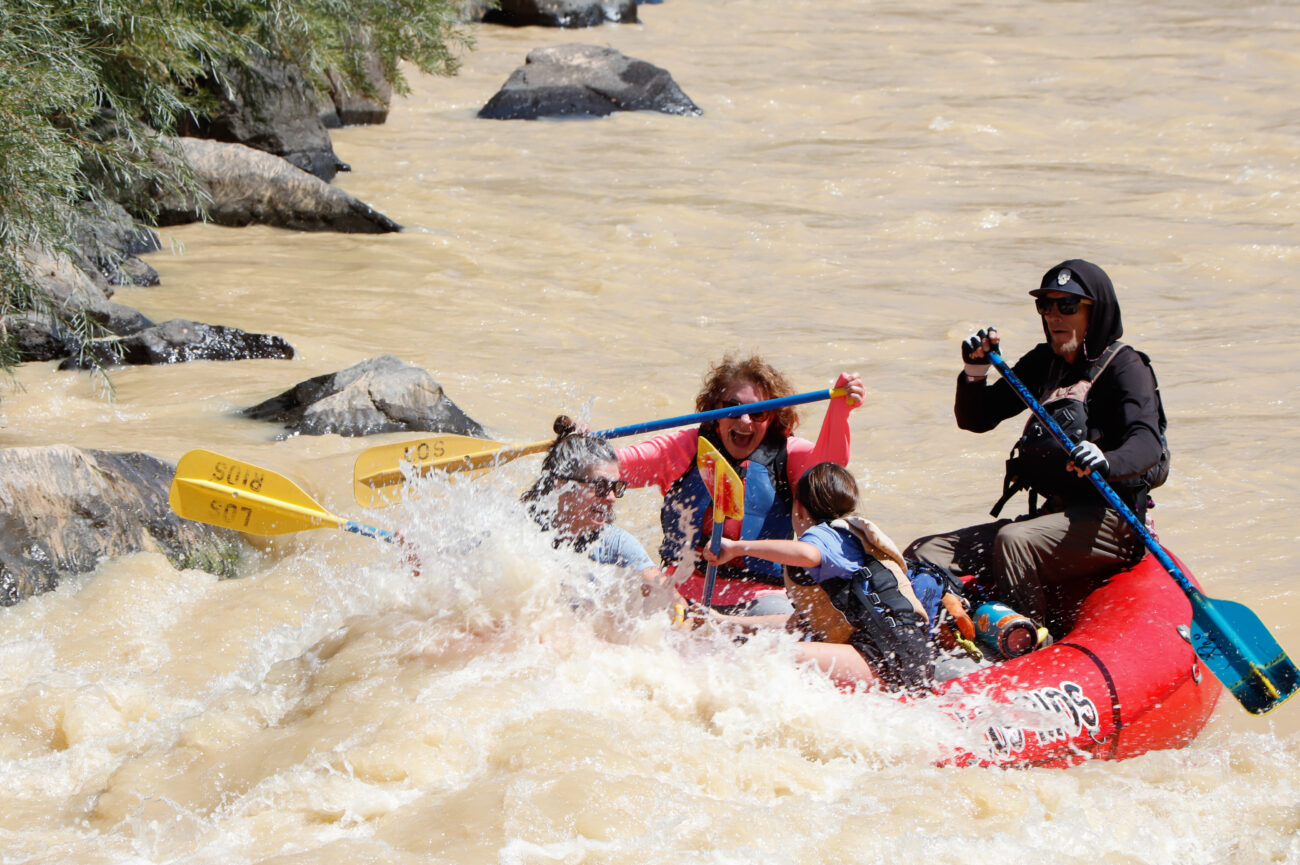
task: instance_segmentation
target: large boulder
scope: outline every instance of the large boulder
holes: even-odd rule
[[[621,110],[650,110],[679,115],[697,115],[703,113],[680,89],[667,71],[642,60],[631,58],[611,48],[582,44],[567,44],[533,49],[527,55],[525,65],[518,68],[478,114],[481,119],[535,119],[540,117],[581,115],[602,116]]]
[[[380,233],[398,231],[401,226],[352,196],[297,168],[281,158],[241,145],[191,138],[174,139],[176,146],[192,166],[204,191],[209,219],[217,224],[239,227],[255,223],[306,231],[336,231],[354,233]],[[193,222],[199,219],[199,201],[191,198],[173,198],[159,202],[159,225]]]
[[[385,73],[383,61],[372,40],[364,31],[356,30],[346,40],[347,45],[360,51],[363,57],[357,71],[364,83],[359,86],[349,83],[346,75],[337,70],[327,70],[328,93],[319,99],[321,119],[326,128],[354,125],[386,123],[393,90],[392,84]]]
[[[482,15],[483,22],[514,26],[540,26],[566,28],[581,28],[597,26],[606,21],[618,23],[637,23],[637,0],[500,0],[497,8],[487,8]]]
[[[57,446],[0,449],[0,605],[12,605],[32,595],[55,588],[62,576],[92,571],[103,558],[145,551],[162,552],[177,568],[197,568],[223,576],[235,576],[240,560],[252,549],[237,533],[182,519],[171,511],[167,497],[175,466],[142,453],[114,453]]]
[[[299,168],[328,182],[338,171],[349,169],[335,154],[328,133],[317,112],[317,95],[299,68],[285,60],[255,51],[251,65],[226,69],[224,75],[207,81],[207,90],[217,106],[202,118],[186,117],[179,128],[182,135],[242,144],[283,158]]]
[[[45,250],[30,250],[26,257],[28,272],[37,287],[47,293],[58,310],[70,316],[83,314],[101,325],[110,333],[120,335],[133,333],[150,326],[152,322],[136,310],[110,300],[112,288],[99,274],[85,270],[65,255]]]
[[[232,327],[208,324],[181,319],[174,319],[121,338],[94,341],[88,347],[90,357],[71,357],[60,365],[60,369],[76,369],[89,367],[92,360],[104,365],[162,365],[199,360],[292,359],[295,351],[283,338],[269,334],[251,333]]]
[[[121,205],[110,202],[95,204],[85,202],[79,209],[79,220],[73,228],[73,244],[79,255],[77,263],[84,272],[101,275],[108,285],[153,286],[159,284],[159,276],[153,268],[137,257],[142,254],[154,252],[162,248],[159,239],[154,232],[136,222]]]
[[[288,434],[361,436],[389,432],[426,431],[483,437],[485,431],[448,398],[439,384],[425,371],[389,355],[365,360],[343,371],[311,378],[274,397],[240,412],[243,416],[285,425]]]

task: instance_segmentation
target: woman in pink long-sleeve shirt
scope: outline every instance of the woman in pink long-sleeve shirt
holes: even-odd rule
[[[687,599],[698,601],[702,595],[705,565],[702,556],[712,522],[712,497],[696,466],[698,439],[703,434],[725,455],[745,483],[744,518],[726,520],[723,536],[734,539],[791,538],[792,489],[808,467],[827,461],[846,466],[850,455],[849,412],[865,399],[865,387],[858,373],[842,373],[834,386],[846,388],[849,395],[831,400],[816,444],[792,435],[799,421],[794,407],[715,421],[694,429],[677,430],[616,451],[623,480],[633,487],[656,486],[666,497],[660,514],[664,537],[659,556]],[[791,395],[795,392],[785,377],[756,355],[742,360],[728,356],[711,368],[696,399],[696,410],[701,412]],[[731,614],[760,615],[790,612],[780,567],[759,559],[742,558],[719,568],[713,601],[716,609]]]

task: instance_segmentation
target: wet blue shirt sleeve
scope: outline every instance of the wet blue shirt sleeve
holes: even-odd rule
[[[865,561],[860,544],[853,538],[837,530],[827,523],[820,523],[810,528],[799,537],[800,541],[812,545],[820,551],[822,559],[821,565],[805,569],[806,576],[815,583],[849,576],[862,567]]]
[[[603,530],[597,542],[588,548],[588,554],[591,559],[599,563],[626,567],[638,572],[655,566],[641,543],[632,535],[621,527],[610,525]]]

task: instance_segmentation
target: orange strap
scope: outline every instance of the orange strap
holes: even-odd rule
[[[975,635],[975,628],[971,618],[965,609],[959,597],[953,593],[946,591],[941,600],[942,604],[953,620],[963,638],[967,640],[973,640]]]

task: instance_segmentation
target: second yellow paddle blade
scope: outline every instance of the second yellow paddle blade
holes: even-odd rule
[[[434,437],[378,446],[367,449],[358,456],[354,468],[354,498],[363,507],[383,507],[396,500],[406,479],[402,469],[402,463],[408,463],[421,474],[438,469],[451,471],[473,467],[474,458],[490,457],[512,446],[486,439],[457,435],[443,435]]]

